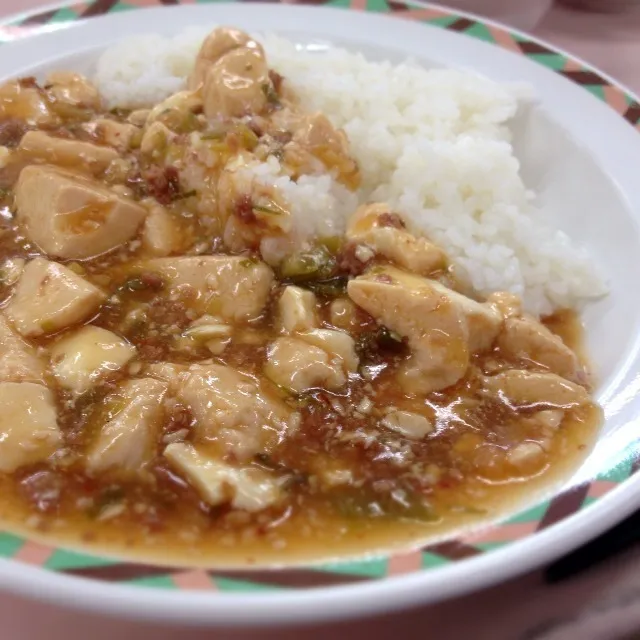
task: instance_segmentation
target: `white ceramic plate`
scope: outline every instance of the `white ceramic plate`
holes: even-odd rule
[[[586,311],[588,346],[601,381],[597,398],[605,406],[606,422],[595,449],[578,473],[557,494],[479,535],[399,555],[315,568],[241,573],[171,569],[132,564],[43,546],[9,534],[0,534],[0,588],[76,606],[130,616],[202,624],[258,624],[338,618],[376,613],[450,597],[505,579],[554,558],[606,529],[640,506],[640,477],[634,475],[640,410],[640,360],[639,355],[640,297],[635,293],[640,266],[640,192],[637,169],[640,165],[639,105],[629,92],[582,62],[533,39],[471,16],[454,15],[442,9],[373,0],[369,3],[334,0],[332,8],[259,4],[209,4],[127,11],[155,0],[119,3],[114,0],[99,0],[22,16],[0,27],[0,39],[11,42],[0,47],[0,82],[18,75],[38,75],[55,67],[90,72],[101,49],[121,37],[151,31],[170,34],[190,25],[232,24],[244,29],[279,32],[303,45],[344,46],[374,59],[387,58],[396,62],[410,56],[426,65],[468,68],[500,81],[525,81],[534,86],[540,101],[514,122],[514,142],[527,184],[536,191],[556,224],[587,247],[606,270],[612,294]]]

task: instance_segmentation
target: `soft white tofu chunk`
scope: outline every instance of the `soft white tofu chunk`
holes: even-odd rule
[[[238,459],[246,460],[258,453],[268,451],[282,440],[295,426],[296,415],[283,401],[276,397],[249,375],[238,372],[227,366],[215,365],[192,365],[178,393],[178,399],[190,408],[196,420],[195,428],[198,439],[215,442],[222,453],[233,453]]]
[[[318,326],[318,322],[316,314],[316,298],[313,292],[294,286],[287,286],[278,300],[278,314],[281,327],[284,333],[292,333],[310,330]]]
[[[166,447],[164,454],[176,470],[188,480],[206,502],[213,506],[230,502],[234,508],[253,512],[262,510],[280,501],[284,495],[277,479],[266,471],[253,467],[236,467],[202,454],[193,444],[177,443]]]
[[[0,387],[0,448],[0,472],[10,473],[22,466],[42,461],[52,455],[63,439],[58,426],[53,396],[45,386],[28,382],[1,382]]]
[[[50,256],[69,259],[84,259],[97,256],[120,246],[135,236],[147,213],[146,209],[137,203],[110,189],[102,183],[79,173],[47,165],[30,165],[22,170],[15,189],[15,198],[18,222],[24,229],[28,238]]]
[[[37,336],[55,332],[86,320],[94,314],[107,296],[102,291],[63,265],[37,257],[26,265],[6,310],[7,317],[23,336]]]
[[[135,348],[122,338],[107,330],[93,326],[86,326],[57,342],[51,349],[51,365],[52,371],[61,385],[77,394],[81,394],[106,376],[119,370],[134,357],[136,352]]]
[[[172,257],[147,260],[140,265],[143,269],[157,273],[167,279],[171,288],[189,286],[196,294],[195,306],[203,312],[230,321],[240,321],[253,319],[262,312],[267,302],[273,280],[273,273],[266,264],[249,260],[240,256],[227,256],[218,255],[198,257]]]
[[[168,384],[149,378],[128,380],[111,396],[107,399],[107,406],[114,406],[110,418],[102,427],[97,437],[88,450],[87,467],[90,472],[98,472],[110,469],[127,474],[132,474],[143,468],[153,457],[159,429],[164,411],[162,402],[168,388]]]
[[[41,131],[30,131],[25,134],[20,143],[19,150],[26,157],[36,162],[49,163],[59,166],[82,170],[97,175],[105,171],[112,161],[119,157],[118,153],[110,147],[105,147],[77,140],[53,137]]]
[[[3,314],[0,314],[0,381],[21,382],[44,382],[45,369],[44,362],[38,356],[35,348],[22,339],[13,329]]]

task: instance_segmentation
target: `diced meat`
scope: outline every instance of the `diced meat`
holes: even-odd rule
[[[71,139],[57,138],[40,131],[29,131],[23,136],[18,149],[27,159],[80,170],[97,175],[105,171],[112,161],[119,157],[117,152],[111,148]]]
[[[168,384],[149,378],[126,381],[114,395],[106,399],[107,406],[116,405],[112,416],[101,428],[99,434],[88,450],[87,467],[90,472],[100,472],[110,469],[126,474],[135,473],[146,466],[155,454],[155,447],[163,414],[163,401],[168,389]]]
[[[164,454],[175,469],[189,481],[208,504],[215,506],[230,502],[234,508],[252,512],[259,511],[279,502],[284,496],[279,482],[273,475],[264,470],[254,467],[235,467],[203,454],[193,445],[182,443],[174,443],[166,448]]]
[[[50,352],[52,371],[61,385],[77,394],[83,393],[99,381],[119,370],[136,355],[136,349],[123,339],[108,330],[93,326],[87,326],[55,343]]]
[[[483,378],[483,388],[490,394],[501,398],[510,405],[517,407],[532,407],[536,406],[567,409],[590,403],[591,399],[585,388],[551,373],[540,373],[522,370],[510,370],[494,376]]]
[[[94,257],[117,247],[134,237],[146,215],[146,210],[136,203],[108,189],[96,181],[77,174],[50,166],[28,166],[22,170],[16,188],[17,220],[24,228],[29,238],[50,256],[72,259],[81,259]]]
[[[316,327],[318,323],[316,312],[316,297],[311,291],[305,290],[295,286],[287,286],[278,300],[278,310],[280,325],[282,329],[285,333],[291,333],[307,331]]]
[[[412,354],[400,371],[400,383],[407,393],[428,393],[446,388],[461,379],[466,373],[469,363],[469,326],[463,308],[454,302],[452,298],[435,287],[432,281],[391,268],[385,268],[359,277],[349,282],[348,293],[352,300],[388,328],[407,338]]]
[[[240,256],[217,256],[161,258],[146,261],[140,266],[145,270],[158,273],[168,281],[171,289],[185,286],[191,288],[196,296],[195,306],[200,312],[220,317],[225,320],[234,322],[250,320],[261,314],[268,300],[273,280],[273,273],[266,264],[249,260]]]
[[[560,338],[532,317],[525,316],[508,318],[504,324],[504,328],[498,339],[497,344],[501,351],[507,358],[534,363],[573,382],[581,383],[586,380],[586,373],[577,356]]]
[[[422,415],[407,411],[394,410],[388,413],[380,422],[383,427],[397,432],[410,439],[419,440],[423,438],[434,430],[434,426],[431,421]]]
[[[419,275],[428,275],[446,266],[447,262],[446,254],[438,247],[424,238],[417,238],[404,229],[404,224],[398,225],[397,220],[401,220],[398,215],[392,212],[386,204],[375,203],[360,206],[349,220],[346,235],[348,240],[355,243],[364,243],[376,253],[404,268]]]
[[[3,409],[0,413],[0,472],[10,473],[22,466],[42,461],[54,453],[62,438],[58,425],[53,396],[45,386],[28,382],[1,382],[0,387],[0,405]]]
[[[240,47],[228,51],[213,64],[206,73],[204,80],[203,93],[204,111],[206,118],[229,117],[242,117],[248,114],[256,114],[262,112],[267,105],[267,97],[265,87],[271,87],[267,64],[263,55],[257,48]]]
[[[37,356],[35,348],[23,340],[12,328],[4,315],[0,313],[0,381],[44,383],[45,367],[41,359]]]
[[[96,127],[96,133],[101,140],[106,144],[115,149],[119,152],[123,152],[129,149],[132,137],[139,131],[139,128],[131,124],[117,122],[117,121],[104,118],[100,118],[95,121]]]
[[[27,264],[6,309],[6,315],[20,333],[24,336],[35,336],[55,332],[81,322],[92,316],[106,297],[102,291],[63,265],[48,261],[42,258],[36,258]]]
[[[197,55],[194,68],[188,80],[188,89],[197,90],[204,82],[208,71],[215,62],[228,52],[242,47],[254,50],[264,57],[264,52],[261,45],[244,32],[236,29],[225,27],[220,27],[211,32],[202,45]]]
[[[195,430],[198,439],[216,442],[222,453],[232,453],[239,459],[247,459],[259,452],[266,452],[285,438],[295,425],[295,418],[288,406],[270,393],[252,377],[222,365],[192,365],[178,393],[179,400],[190,409],[196,421]]]
[[[169,255],[176,250],[177,242],[177,238],[179,231],[178,227],[170,213],[163,207],[158,205],[151,208],[145,220],[142,232],[142,240],[144,248],[150,253],[155,256],[164,257]]]
[[[58,71],[48,75],[46,83],[49,93],[57,103],[62,103],[74,106],[97,110],[101,109],[101,102],[100,95],[96,87],[90,83],[86,77],[76,73],[65,71]]]

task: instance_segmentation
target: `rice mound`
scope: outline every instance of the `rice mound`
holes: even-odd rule
[[[522,296],[527,310],[539,316],[560,308],[577,308],[607,291],[587,251],[573,244],[566,234],[542,224],[531,193],[523,183],[510,140],[509,122],[518,110],[521,91],[473,74],[452,70],[427,70],[410,61],[398,65],[368,61],[360,54],[337,48],[320,54],[301,50],[288,40],[272,35],[261,36],[270,66],[282,74],[298,93],[305,109],[322,112],[347,133],[353,154],[360,166],[364,183],[357,194],[350,193],[328,176],[308,176],[294,182],[281,174],[276,158],[250,169],[258,179],[277,186],[290,204],[300,237],[343,232],[346,218],[358,203],[374,200],[384,201],[403,214],[414,231],[422,232],[445,249],[464,277],[481,294],[505,289]],[[200,44],[210,30],[190,29],[172,38],[144,36],[116,44],[100,57],[95,80],[111,106],[134,107],[147,105],[183,88]]]

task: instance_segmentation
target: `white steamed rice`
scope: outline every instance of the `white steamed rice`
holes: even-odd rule
[[[533,199],[522,180],[510,140],[509,122],[518,109],[519,93],[515,88],[501,85],[486,78],[453,70],[426,70],[413,63],[368,62],[362,55],[335,48],[321,55],[298,50],[292,42],[270,35],[262,37],[270,66],[285,76],[299,94],[304,107],[325,113],[336,126],[344,128],[362,172],[363,184],[358,194],[351,194],[328,176],[309,176],[294,182],[282,175],[276,158],[250,169],[259,180],[277,186],[291,205],[300,237],[342,232],[346,218],[360,201],[384,200],[406,217],[414,229],[420,230],[444,249],[481,294],[506,289],[522,296],[529,311],[540,315],[562,307],[577,308],[606,290],[586,251],[574,245],[565,234],[540,223]],[[201,41],[209,30],[190,29],[172,38],[144,36],[116,44],[100,57],[95,80],[111,106],[140,107],[160,100],[183,87]]]

